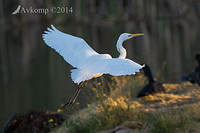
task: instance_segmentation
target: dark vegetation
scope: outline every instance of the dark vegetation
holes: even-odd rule
[[[39,133],[44,132],[42,133],[47,133],[54,128],[61,125],[64,121],[64,116],[55,112],[51,112],[47,111],[46,112],[36,111],[29,111],[31,112],[26,112],[22,113],[14,114],[10,119],[5,125],[3,128],[2,133],[29,133]]]

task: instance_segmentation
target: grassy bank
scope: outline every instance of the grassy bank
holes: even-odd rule
[[[91,90],[94,95],[94,103],[87,108],[82,110],[78,113],[70,117],[62,127],[60,127],[53,132],[83,133],[108,132],[115,132],[121,129],[127,129],[133,131],[137,131],[147,133],[186,133],[190,132],[193,133],[200,132],[200,88],[197,86],[189,83],[175,84],[163,84],[166,90],[166,94],[159,94],[152,96],[147,96],[143,98],[139,99],[136,98],[137,93],[140,89],[145,84],[146,80],[143,76],[139,75],[136,78],[131,76],[127,77],[115,77],[111,79],[113,81],[106,85],[107,82],[99,82],[87,84],[87,87],[92,89]]]

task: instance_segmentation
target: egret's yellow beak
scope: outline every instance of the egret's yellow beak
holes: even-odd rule
[[[130,34],[129,37],[131,36],[136,37],[137,36],[141,36],[145,34],[141,33],[139,34]]]

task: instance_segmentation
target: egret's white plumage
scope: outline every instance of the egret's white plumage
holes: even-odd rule
[[[88,80],[94,77],[98,77],[102,75],[103,74],[109,74],[115,76],[128,75],[135,74],[135,72],[139,72],[139,71],[143,66],[140,65],[136,63],[129,59],[126,59],[126,51],[122,44],[124,41],[129,39],[135,36],[139,36],[144,34],[133,34],[125,33],[121,34],[118,40],[116,45],[117,49],[120,53],[120,56],[117,58],[113,58],[108,54],[100,54],[93,50],[83,39],[67,34],[64,33],[58,30],[52,25],[51,26],[52,29],[48,28],[47,29],[49,30],[44,32],[47,34],[43,34],[43,39],[47,45],[56,50],[65,60],[67,62],[71,65],[77,69],[75,69],[71,70],[71,76],[72,80],[76,83],[79,83],[83,81]]]

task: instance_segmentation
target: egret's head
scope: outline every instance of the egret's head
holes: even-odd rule
[[[142,33],[136,34],[124,33],[122,34],[121,34],[119,38],[124,41],[132,38],[137,36],[141,36],[145,34]]]

